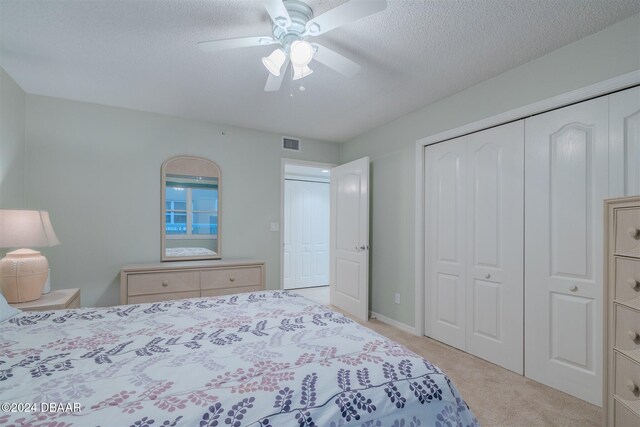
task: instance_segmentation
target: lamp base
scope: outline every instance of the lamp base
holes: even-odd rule
[[[9,303],[18,303],[36,300],[40,298],[46,280],[48,275],[48,261],[40,252],[28,249],[20,249],[8,253],[0,262],[0,289]]]

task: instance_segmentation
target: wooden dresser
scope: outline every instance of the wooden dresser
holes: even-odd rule
[[[604,426],[640,427],[640,196],[607,200],[605,204],[605,296],[604,301],[605,337],[604,370],[605,374],[604,389]]]
[[[264,261],[248,260],[209,260],[201,261],[170,262],[129,265],[122,268],[121,279],[120,300],[121,304],[130,304],[154,302],[187,298],[226,295],[230,294],[265,290],[265,265]]]

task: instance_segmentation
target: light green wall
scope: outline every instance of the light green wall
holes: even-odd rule
[[[419,139],[592,84],[640,69],[640,16],[636,15],[601,31],[537,59],[359,136],[341,147],[340,159],[342,163],[367,155],[372,158],[371,296],[372,311],[409,325],[414,325],[414,262],[415,157],[415,143]],[[401,292],[401,305],[393,304],[394,292]]]
[[[0,67],[0,208],[22,208],[25,202],[24,181],[25,149],[25,93],[4,70]]]
[[[282,157],[337,163],[339,151],[338,144],[302,139],[302,153],[281,150],[281,135],[123,109],[32,95],[27,95],[26,110],[27,165],[26,176],[27,206],[49,210],[61,245],[43,251],[49,260],[52,272],[52,288],[81,287],[83,305],[113,305],[119,302],[119,270],[125,263],[158,262],[160,257],[160,168],[163,161],[172,156],[186,154],[206,157],[216,162],[221,168],[221,237],[223,258],[257,258],[267,261],[267,288],[279,288],[280,234],[269,231],[270,222],[280,222],[280,166]]]

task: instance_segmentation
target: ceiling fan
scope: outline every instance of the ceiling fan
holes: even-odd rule
[[[211,52],[237,48],[276,44],[280,45],[268,56],[261,59],[269,73],[264,91],[279,91],[290,62],[293,69],[293,81],[310,75],[313,71],[309,66],[311,61],[315,60],[348,77],[355,75],[361,69],[358,64],[332,50],[317,43],[310,43],[306,38],[319,36],[333,29],[386,9],[386,0],[351,0],[314,18],[313,10],[305,3],[299,0],[264,0],[264,6],[272,21],[272,35],[236,38],[198,42],[198,46],[202,51]]]

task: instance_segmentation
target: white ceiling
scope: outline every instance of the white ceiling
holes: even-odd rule
[[[270,34],[269,19],[259,1],[218,0],[196,1],[92,1],[0,0],[1,32],[0,65],[29,93],[77,100],[198,119],[297,136],[344,142],[362,133],[595,32],[640,11],[638,0],[390,0],[385,11],[335,30],[314,39],[363,65],[361,72],[350,80],[315,62],[311,64],[315,74],[299,81],[307,89],[303,92],[286,82],[278,93],[262,92],[268,74],[260,60],[274,49],[270,45],[211,54],[197,50],[196,41]],[[307,0],[317,16],[345,0]]]

